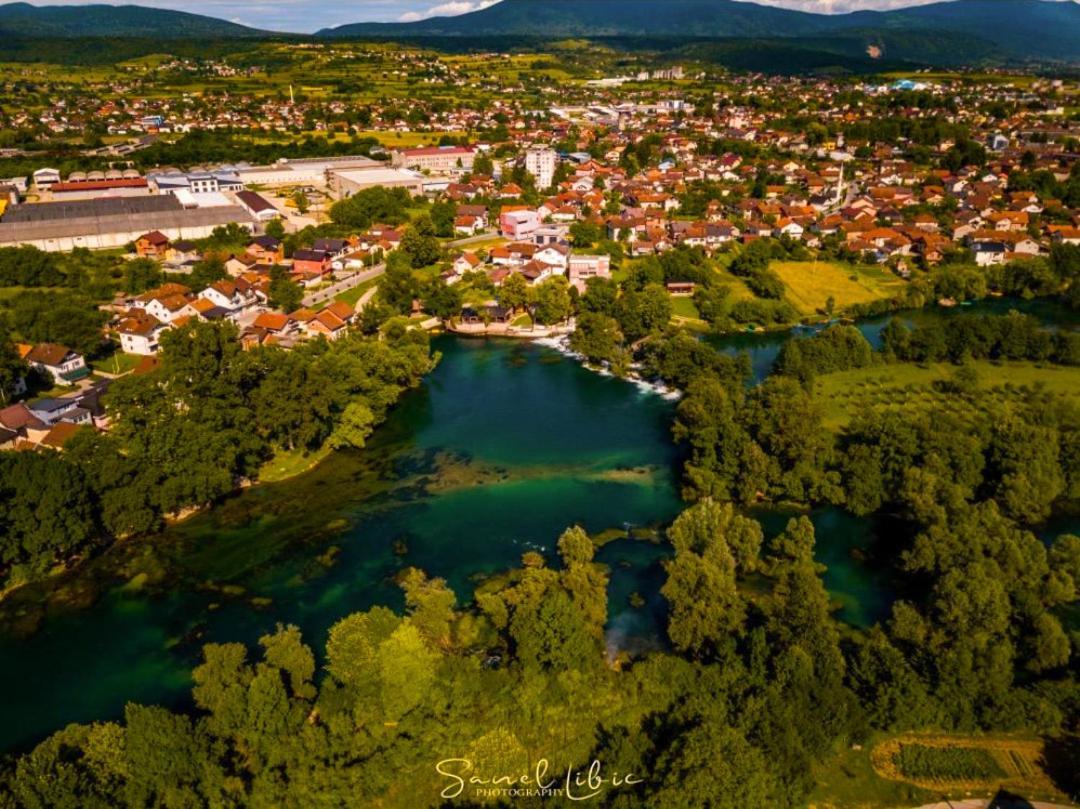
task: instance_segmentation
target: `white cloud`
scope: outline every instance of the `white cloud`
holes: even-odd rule
[[[424,11],[409,11],[399,16],[399,22],[410,22],[433,17],[455,16],[479,10],[495,5],[499,0],[451,0],[431,7]]]

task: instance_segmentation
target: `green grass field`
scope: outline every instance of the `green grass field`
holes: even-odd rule
[[[332,451],[328,445],[324,446],[314,451],[305,450],[279,451],[260,468],[258,475],[258,480],[265,483],[281,481],[300,474],[313,468],[327,456]]]
[[[834,311],[840,312],[847,306],[892,297],[900,293],[907,282],[878,267],[855,266],[827,261],[800,262],[792,261],[773,261],[770,266],[780,277],[787,288],[786,298],[801,314],[808,315],[825,310],[829,298],[833,299]]]
[[[91,367],[96,371],[117,375],[126,373],[134,369],[142,359],[140,355],[124,353],[118,349],[113,354],[95,359],[90,361]]]
[[[357,286],[336,295],[334,300],[345,302],[354,307],[362,295],[378,283],[379,279],[378,277],[363,282]]]
[[[912,784],[886,779],[875,771],[870,756],[871,744],[865,744],[859,749],[844,745],[832,757],[826,758],[815,769],[813,775],[815,786],[806,805],[820,809],[884,809],[888,807],[913,807],[932,802],[936,798],[933,793]]]
[[[688,296],[670,296],[672,304],[673,314],[676,317],[690,319],[700,319],[700,314],[692,298]]]
[[[825,425],[831,429],[842,428],[858,415],[870,411],[902,410],[909,412],[919,408],[941,406],[960,415],[976,412],[977,403],[993,399],[1004,401],[1020,397],[1024,392],[1040,388],[1049,393],[1064,396],[1080,404],[1080,375],[1072,368],[1050,365],[1039,367],[1031,363],[978,361],[971,364],[978,374],[978,389],[974,404],[966,398],[939,392],[933,385],[951,379],[957,367],[945,362],[923,367],[911,364],[888,364],[824,375],[814,381],[815,398],[823,408]]]

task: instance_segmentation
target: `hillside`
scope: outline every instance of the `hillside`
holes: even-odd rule
[[[227,39],[261,37],[271,35],[266,32],[210,17],[184,12],[128,5],[123,6],[103,5],[38,7],[19,2],[0,5],[0,41],[7,37],[34,38],[115,37],[142,37],[162,39],[208,38],[213,39]]]
[[[917,49],[905,46],[904,36],[952,35],[962,46],[952,51],[953,61],[985,58],[988,44],[999,50],[993,55],[1007,58],[1080,60],[1080,3],[1039,0],[959,0],[885,12],[859,12],[837,15],[813,14],[731,0],[504,0],[496,5],[456,17],[439,17],[408,23],[357,23],[319,31],[318,37],[455,37],[459,36],[586,37],[612,36],[757,38],[768,37],[814,38],[824,36],[855,36],[872,45],[875,38],[887,36],[905,52]],[[963,46],[961,37],[971,37],[974,53]],[[902,58],[918,60],[918,53],[904,52]]]

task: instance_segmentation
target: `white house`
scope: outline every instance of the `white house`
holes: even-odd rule
[[[81,355],[63,345],[51,343],[39,343],[32,348],[25,358],[28,364],[33,368],[47,374],[53,379],[54,383],[63,384],[71,383],[88,375],[90,371]]]
[[[169,327],[151,315],[137,313],[123,319],[117,327],[122,351],[126,353],[148,356],[158,352],[160,335]]]

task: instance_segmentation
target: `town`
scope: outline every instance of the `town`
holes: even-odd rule
[[[372,806],[407,809],[587,797],[599,807],[746,809],[1060,809],[1080,805],[1080,43],[1080,5],[1029,0],[898,3],[893,0],[588,0],[372,0],[334,9],[312,0],[238,7],[228,21],[168,8],[69,4],[0,4],[0,657],[0,806]]]
[[[239,90],[224,103],[188,92],[162,94],[159,88],[194,70],[229,85],[262,73],[260,66],[186,60],[127,66],[109,81],[77,83],[6,78],[1,121],[9,143],[74,138],[97,144],[51,164],[34,149],[9,148],[0,162],[27,172],[0,181],[0,236],[7,307],[18,306],[20,287],[55,286],[25,270],[52,260],[36,253],[108,256],[116,287],[98,304],[102,339],[70,347],[61,332],[30,335],[13,328],[0,445],[60,447],[75,425],[108,426],[98,398],[114,374],[151,369],[162,332],[194,320],[232,322],[244,347],[336,338],[352,328],[375,329],[393,314],[420,326],[491,335],[547,337],[571,331],[575,304],[593,279],[623,279],[666,254],[689,256],[649,278],[664,285],[671,322],[702,330],[764,329],[927,299],[947,305],[1040,282],[1044,264],[1065,261],[1060,246],[1080,246],[1080,179],[1075,82],[1042,77],[949,74],[863,80],[721,75],[706,66],[680,65],[613,78],[556,79],[508,54],[447,58],[426,52],[326,48],[316,50],[319,65],[367,64],[367,75],[430,92],[406,106],[396,99],[361,104],[289,85],[286,97],[265,98]],[[309,130],[302,148],[255,146],[250,131],[283,137]],[[197,153],[216,133],[231,153],[225,163]],[[174,155],[193,164],[150,166],[147,155]],[[460,107],[431,94],[432,89],[461,91]],[[273,161],[251,163],[244,150]],[[751,244],[768,245],[757,262]]]

